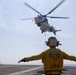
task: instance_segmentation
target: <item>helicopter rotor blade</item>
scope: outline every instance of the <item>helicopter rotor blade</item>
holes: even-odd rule
[[[20,19],[23,20],[30,20],[35,18],[28,18],[26,19]]]
[[[24,3],[24,4],[36,12],[41,15],[43,15],[35,9],[27,3]]]
[[[53,8],[50,12],[46,14],[46,16],[51,13],[62,4],[65,0],[62,0],[57,6]]]
[[[69,19],[69,17],[59,17],[47,16],[48,18],[52,18],[63,19]]]

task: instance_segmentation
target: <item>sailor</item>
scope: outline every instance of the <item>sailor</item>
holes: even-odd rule
[[[57,41],[56,37],[50,37],[46,43],[47,46],[49,46],[49,49],[46,50],[37,55],[32,56],[30,57],[26,57],[20,60],[18,63],[22,62],[26,62],[30,61],[39,60],[41,59],[43,62],[44,70],[44,74],[47,75],[61,75],[62,71],[63,63],[63,59],[74,61],[76,61],[76,57],[74,56],[69,55],[58,48],[56,47],[62,44],[59,43],[59,41]]]

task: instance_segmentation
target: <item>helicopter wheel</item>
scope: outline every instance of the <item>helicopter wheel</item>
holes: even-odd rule
[[[50,31],[52,31],[52,29],[50,27]]]
[[[44,31],[43,29],[41,33],[45,32]]]

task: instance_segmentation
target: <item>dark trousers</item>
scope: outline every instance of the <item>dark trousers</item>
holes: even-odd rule
[[[62,71],[60,70],[50,70],[48,71],[47,71],[43,74],[48,75],[61,75]],[[59,74],[52,74],[49,72],[54,72],[55,71],[59,71],[61,73]]]
[[[60,74],[44,74],[47,75],[62,75]]]

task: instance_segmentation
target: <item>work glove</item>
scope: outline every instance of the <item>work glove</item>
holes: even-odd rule
[[[24,58],[19,61],[18,62],[18,63],[22,62],[26,62],[26,58]]]

